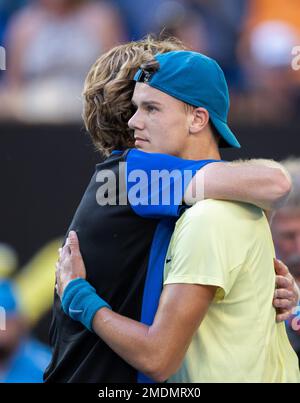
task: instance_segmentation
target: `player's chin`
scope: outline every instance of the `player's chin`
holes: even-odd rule
[[[147,152],[155,152],[155,149],[154,151],[153,147],[149,141],[141,140],[136,140],[135,143],[135,148],[136,148],[142,151]]]

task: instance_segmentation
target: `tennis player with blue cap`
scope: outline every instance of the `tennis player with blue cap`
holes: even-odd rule
[[[202,54],[191,51],[175,51],[165,54],[156,56],[155,58],[160,66],[157,71],[149,71],[139,70],[136,74],[134,78],[137,82],[144,82],[152,87],[195,107],[204,107],[209,113],[211,122],[221,137],[219,146],[224,147],[233,147],[240,148],[240,144],[230,129],[227,123],[227,119],[230,105],[228,88],[224,74],[217,62],[210,58]]]
[[[183,214],[177,222],[168,250],[163,275],[163,289],[153,322],[149,325],[132,320],[113,311],[112,307],[101,298],[87,280],[76,233],[71,231],[57,263],[57,288],[62,300],[64,312],[83,324],[97,335],[128,363],[155,381],[186,382],[300,382],[297,358],[288,341],[283,323],[277,324],[272,304],[275,280],[273,264],[274,249],[267,220],[262,210],[249,204],[207,199],[197,203]],[[135,146],[146,152],[164,152],[167,148],[170,154],[184,159],[197,160],[208,158],[220,159],[218,147],[222,142],[232,147],[240,146],[227,124],[229,102],[227,86],[222,71],[214,61],[198,53],[187,51],[175,51],[159,56],[142,66],[135,76],[136,84],[132,100],[137,110],[128,123],[134,130]]]

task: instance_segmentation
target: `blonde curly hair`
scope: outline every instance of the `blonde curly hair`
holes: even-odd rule
[[[105,155],[109,155],[113,149],[125,149],[134,145],[132,130],[128,127],[127,123],[135,111],[131,101],[135,84],[133,77],[138,68],[144,63],[152,59],[155,54],[160,53],[165,53],[170,51],[187,49],[182,42],[175,38],[157,39],[148,35],[145,39],[117,46],[99,57],[90,70],[85,80],[83,94],[84,103],[83,118],[85,126],[91,137],[96,149]]]

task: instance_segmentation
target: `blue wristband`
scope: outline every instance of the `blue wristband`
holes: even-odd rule
[[[93,319],[95,315],[98,310],[104,307],[111,308],[103,299],[96,294],[95,288],[90,285],[87,281],[81,278],[76,278],[78,279],[73,280],[68,284],[63,293],[62,300],[62,307],[65,313],[69,316],[74,320],[79,321],[91,331],[93,331],[92,324]]]

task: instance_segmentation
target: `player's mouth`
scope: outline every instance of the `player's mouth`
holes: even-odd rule
[[[138,136],[135,136],[135,144],[136,148],[138,146],[142,146],[146,143],[149,143],[149,140],[146,139]]]

